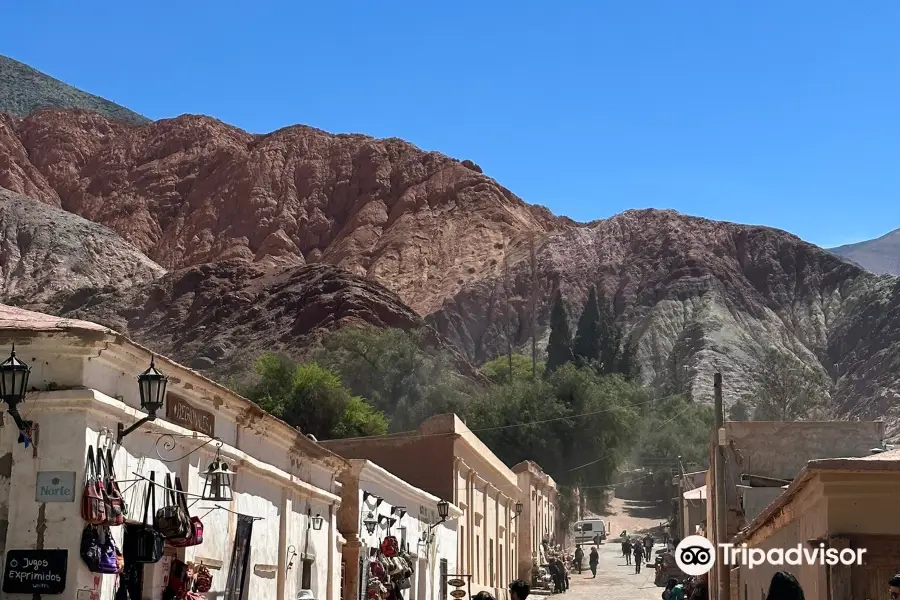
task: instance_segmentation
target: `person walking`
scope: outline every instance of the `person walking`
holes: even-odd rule
[[[770,583],[770,586],[766,600],[805,600],[803,590],[795,576],[785,571],[780,571],[775,573]]]
[[[578,574],[581,574],[582,570],[582,564],[584,557],[584,552],[580,544],[578,544],[574,553],[573,562],[575,569]]]
[[[593,578],[596,578],[597,569],[599,561],[599,555],[598,551],[596,547],[592,547],[590,552],[589,559],[589,566],[592,573]]]
[[[626,537],[623,550],[625,555],[626,561],[626,565],[631,565],[631,563],[633,548],[632,540]]]
[[[652,536],[648,533],[644,539],[645,555],[645,561],[649,563],[652,559],[652,551],[654,544],[654,540]]]
[[[641,572],[641,566],[644,558],[643,553],[644,552],[643,547],[637,540],[633,547],[633,553],[635,569],[635,573],[638,574]]]

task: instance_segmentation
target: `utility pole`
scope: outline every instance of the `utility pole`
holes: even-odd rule
[[[727,543],[727,504],[725,462],[723,441],[724,425],[724,411],[722,389],[722,374],[717,371],[714,376],[715,444],[715,451],[713,457],[715,464],[714,479],[715,487],[715,520],[714,535],[717,554],[723,543]],[[730,591],[728,566],[722,556],[718,556],[715,564],[717,584],[717,591],[716,600],[728,600]]]
[[[534,244],[534,232],[532,231],[530,237],[530,245],[531,281],[531,305],[532,327],[532,377],[536,380],[536,366],[537,360],[536,338],[537,328],[536,305],[537,282],[536,269],[536,258]]]

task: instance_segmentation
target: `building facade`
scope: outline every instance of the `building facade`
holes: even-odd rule
[[[471,581],[471,594],[486,590],[498,598],[508,598],[508,585],[519,576],[520,557],[523,553],[520,532],[531,532],[532,524],[516,514],[516,505],[524,496],[518,485],[518,476],[487,448],[485,444],[455,415],[447,414],[429,418],[413,433],[351,439],[322,441],[322,445],[346,458],[368,459],[389,470],[404,480],[459,507],[462,513],[458,523],[457,570],[449,576],[460,575]]]
[[[746,543],[751,547],[766,550],[777,548],[785,549],[800,546],[809,552],[819,547],[843,550],[864,550],[862,565],[805,564],[778,567],[765,563],[754,568],[738,567],[730,570],[730,587],[733,600],[747,600],[765,596],[772,576],[776,570],[788,570],[797,577],[808,600],[844,600],[887,597],[888,582],[897,571],[900,554],[900,517],[896,514],[900,493],[900,449],[867,457],[811,460],[789,487],[732,541],[736,544]]]
[[[725,423],[724,441],[714,432],[710,442],[710,474],[716,473],[716,460],[725,462],[725,523],[717,523],[716,482],[713,476],[707,478],[707,538],[714,540],[719,528],[724,529],[724,539],[731,539],[749,524],[747,510],[758,511],[761,504],[768,504],[781,496],[783,489],[794,480],[810,460],[838,457],[863,457],[869,455],[872,448],[883,445],[885,431],[883,422],[845,421],[805,422],[730,421]],[[728,573],[720,560],[710,574],[710,590],[722,589],[726,595],[731,588]],[[739,600],[724,597],[718,600]]]
[[[338,477],[350,464],[245,399],[180,365],[157,355],[154,366],[169,377],[164,405],[155,421],[145,422],[118,442],[119,423],[126,429],[144,418],[136,377],[152,364],[149,350],[102,326],[0,306],[0,347],[7,353],[14,343],[17,357],[31,368],[28,392],[18,410],[31,424],[23,438],[10,414],[4,414],[0,431],[0,558],[4,565],[4,585],[16,589],[3,594],[4,599],[33,598],[33,592],[22,593],[28,582],[10,583],[23,556],[44,557],[57,572],[40,576],[63,587],[57,597],[66,600],[112,600],[125,575],[91,573],[80,556],[83,528],[81,504],[88,452],[108,451],[128,509],[128,522],[109,529],[119,548],[143,518],[143,505],[149,491],[158,509],[167,501],[166,476],[179,476],[188,495],[189,512],[204,522],[203,544],[178,549],[167,546],[161,561],[139,565],[126,556],[126,570],[140,589],[134,597],[160,599],[173,563],[180,561],[206,566],[212,576],[211,596],[227,600],[266,598],[293,600],[301,589],[310,589],[316,598],[336,599],[340,583],[340,543],[336,520],[341,498]],[[210,500],[201,474],[216,456],[232,468],[231,501]]]
[[[558,490],[555,481],[534,461],[524,461],[512,467],[512,471],[516,474],[523,510],[520,517],[523,523],[527,523],[529,527],[528,531],[522,529],[519,540],[518,577],[531,583],[535,564],[544,564],[541,551],[543,542],[549,542],[552,546],[563,541],[557,539],[558,503]]]
[[[343,547],[343,581],[342,600],[358,600],[367,598],[366,588],[369,572],[369,565],[385,537],[393,535],[410,558],[414,570],[410,587],[400,593],[407,600],[440,600],[442,574],[456,572],[457,527],[462,511],[452,503],[447,506],[448,516],[442,521],[438,514],[440,498],[415,487],[368,460],[349,459],[350,467],[339,476],[343,500],[338,513],[338,529],[346,541]]]

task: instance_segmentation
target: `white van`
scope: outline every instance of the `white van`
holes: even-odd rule
[[[607,537],[606,522],[601,519],[592,519],[590,520],[584,520],[576,522],[575,527],[575,541],[579,544],[588,544],[593,542],[598,534],[602,543]]]

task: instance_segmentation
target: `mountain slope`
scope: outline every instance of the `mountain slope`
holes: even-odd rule
[[[880,416],[896,411],[900,379],[900,287],[896,278],[874,276],[786,232],[685,216],[671,211],[644,210],[627,212],[582,228],[549,236],[537,245],[537,318],[540,337],[545,337],[552,291],[561,289],[574,325],[590,285],[596,284],[614,305],[619,318],[639,341],[639,354],[645,379],[662,393],[687,393],[700,400],[712,400],[712,373],[718,368],[723,374],[726,403],[734,402],[748,388],[748,375],[754,366],[747,344],[765,347],[773,344],[817,368],[825,369],[837,383],[833,402],[846,413]],[[426,320],[477,363],[501,354],[506,348],[506,277],[498,270],[493,276],[466,286]],[[523,244],[509,254],[510,324],[514,346],[527,346],[531,335],[531,270],[527,247]]]
[[[461,162],[433,152],[425,152],[399,139],[379,140],[360,135],[335,135],[299,125],[264,135],[252,135],[208,117],[186,116],[134,127],[83,111],[42,111],[17,121],[0,122],[0,166],[0,185],[30,195],[110,227],[166,268],[173,269],[234,258],[283,266],[322,262],[337,265],[387,286],[421,314],[429,313],[467,282],[477,280],[493,268],[492,260],[509,240],[533,231],[546,232],[572,227],[572,221],[554,217],[546,208],[527,205],[468,161]]]
[[[255,357],[265,352],[280,352],[299,357],[327,330],[343,325],[371,325],[406,329],[421,326],[423,321],[390,291],[375,283],[358,278],[337,267],[326,265],[273,268],[244,261],[234,260],[196,266],[170,273],[154,281],[125,290],[102,290],[86,289],[73,293],[60,294],[51,301],[50,310],[56,315],[94,321],[119,331],[192,367],[220,377],[236,374],[245,375]]]
[[[834,253],[849,260],[876,274],[900,275],[900,228],[878,238],[858,243],[845,245],[830,249]]]
[[[111,119],[137,124],[149,123],[149,119],[113,102],[85,92],[47,75],[11,58],[0,55],[0,112],[6,112],[16,116],[25,116],[35,111],[46,108],[59,109],[78,108],[92,111]]]
[[[0,188],[0,301],[7,304],[40,303],[61,292],[68,292],[85,287],[125,289],[155,279],[166,271],[108,229],[62,210]]]

